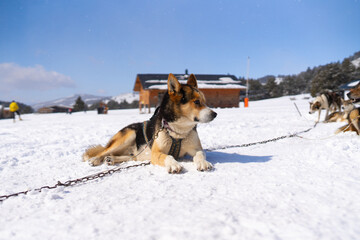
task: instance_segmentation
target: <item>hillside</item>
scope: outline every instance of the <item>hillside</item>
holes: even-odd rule
[[[253,100],[264,99],[297,94],[310,93],[313,97],[323,91],[328,90],[339,92],[341,95],[341,90],[339,87],[354,80],[360,79],[360,52],[356,52],[352,56],[345,58],[341,61],[326,64],[307,69],[297,74],[289,75],[277,75],[279,76],[268,75],[258,79],[249,79],[249,98]],[[240,78],[243,84],[246,84],[246,78]]]
[[[80,96],[85,103],[89,106],[100,101],[108,102],[111,100],[113,100],[119,103],[120,103],[125,100],[129,103],[131,103],[135,100],[138,100],[138,93],[125,93],[114,97],[98,96],[87,94],[76,94],[72,96],[48,101],[39,103],[32,105],[32,107],[36,110],[37,110],[42,107],[49,106],[55,106],[53,105],[70,107],[75,104],[77,98]]]

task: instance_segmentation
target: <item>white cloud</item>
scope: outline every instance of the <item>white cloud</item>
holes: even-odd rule
[[[63,87],[67,88],[75,86],[75,82],[69,77],[54,71],[49,71],[45,70],[43,66],[37,65],[34,67],[23,67],[13,63],[0,63],[0,91],[23,90],[47,90],[59,88]]]

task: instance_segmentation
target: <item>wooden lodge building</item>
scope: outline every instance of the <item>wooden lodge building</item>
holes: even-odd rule
[[[222,108],[235,107],[239,107],[240,95],[240,91],[246,89],[234,75],[221,75],[199,74],[195,74],[198,84],[198,88],[205,94],[207,105],[214,108],[218,107]],[[139,107],[141,112],[143,107],[147,108],[150,113],[150,107],[155,107],[159,105],[163,95],[167,90],[167,84],[168,74],[137,74],[134,89],[134,91],[139,92]],[[181,84],[185,84],[189,76],[187,72],[184,74],[174,74]]]
[[[68,109],[72,109],[72,107],[63,106],[59,106],[53,105],[55,106],[43,107],[37,110],[38,113],[60,113],[64,112],[66,113],[70,110]]]

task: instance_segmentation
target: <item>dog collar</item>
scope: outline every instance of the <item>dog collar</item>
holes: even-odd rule
[[[174,159],[178,160],[181,148],[182,139],[176,139],[169,135],[172,141],[172,143],[168,153],[168,155],[170,155],[174,157]],[[152,139],[149,142],[146,131],[147,127],[149,121],[144,121],[143,124],[143,133],[145,140],[146,144],[150,147],[151,147],[151,144],[149,144]],[[163,118],[162,123],[162,128],[169,130],[174,132],[170,127],[168,123]]]
[[[168,122],[164,119],[162,119],[162,128],[174,133],[178,135],[182,135],[178,133],[171,128]]]

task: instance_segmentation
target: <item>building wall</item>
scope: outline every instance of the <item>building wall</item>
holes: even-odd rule
[[[145,90],[141,89],[139,96],[139,104],[143,104],[148,105],[150,104],[151,107],[154,107],[158,105],[159,99],[159,92],[161,91],[156,89],[152,90]]]
[[[163,100],[161,99],[163,98],[159,99],[159,92],[166,92],[164,91],[159,90],[157,89],[153,89],[155,90],[151,90],[149,98],[150,100],[150,105],[151,107],[155,107],[159,105],[161,100]]]
[[[240,97],[240,89],[201,89],[205,96],[208,107],[217,107],[224,108],[235,107],[239,107]],[[156,89],[150,90],[143,90],[143,88],[140,92],[140,102],[143,101],[143,104],[150,104],[151,107],[155,107],[159,105],[165,90],[160,90]]]
[[[11,118],[12,118],[13,115],[12,112],[11,113],[9,109],[2,108],[0,105],[0,119]]]
[[[37,110],[39,111],[36,112],[41,113],[53,113],[54,111],[52,108],[44,107]]]
[[[235,107],[239,107],[240,95],[240,89],[201,89],[205,96],[207,104],[210,107],[217,107],[224,108]]]
[[[150,91],[148,90],[144,90],[141,88],[139,95],[139,104],[143,104],[148,105],[150,101],[149,97],[150,95]]]

